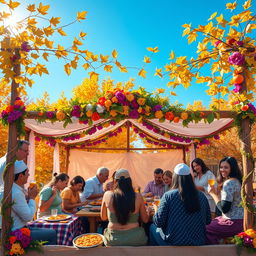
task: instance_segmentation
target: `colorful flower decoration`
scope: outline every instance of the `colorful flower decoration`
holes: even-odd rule
[[[14,105],[10,105],[5,108],[6,109],[1,112],[1,122],[5,125],[12,124],[10,123],[15,123],[17,127],[18,134],[24,134],[24,122],[23,120],[26,112],[25,111],[26,107],[25,109],[24,102],[18,97],[17,97],[14,103]]]
[[[42,251],[42,245],[46,243],[47,242],[37,241],[32,241],[32,236],[31,238],[30,230],[27,228],[22,228],[11,232],[6,246],[8,251],[8,255],[18,256],[23,255],[25,255],[27,251],[32,250]]]
[[[256,253],[256,230],[251,229],[247,229],[247,230],[238,234],[234,237],[233,241],[239,249],[243,248],[243,247],[247,249],[249,252]]]

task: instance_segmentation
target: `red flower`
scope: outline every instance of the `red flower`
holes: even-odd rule
[[[100,97],[98,100],[98,104],[103,105],[101,106],[105,106],[105,104],[106,98],[104,97]]]
[[[27,228],[21,228],[20,231],[21,231],[23,235],[30,236],[30,230]]]
[[[8,106],[7,106],[5,111],[8,113],[12,112],[14,110],[14,106],[10,105]]]
[[[173,120],[175,116],[174,115],[172,112],[166,112],[165,117],[167,120]]]
[[[10,236],[9,239],[10,244],[12,244],[18,239],[14,236]]]
[[[100,115],[96,112],[94,112],[91,117],[92,120],[95,121],[99,120],[100,119]]]

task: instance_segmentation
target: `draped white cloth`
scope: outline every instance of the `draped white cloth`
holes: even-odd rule
[[[168,152],[160,153],[146,153],[142,154],[138,153],[103,153],[85,152],[80,150],[74,149],[70,149],[70,162],[68,170],[68,173],[71,178],[77,175],[80,175],[86,179],[95,176],[98,168],[102,166],[106,167],[110,170],[109,181],[111,177],[113,172],[121,168],[128,169],[135,186],[140,186],[143,190],[148,182],[153,179],[153,171],[157,168],[161,168],[165,171],[166,170],[172,170],[178,163],[182,163],[182,159],[183,155],[182,150],[169,150]]]

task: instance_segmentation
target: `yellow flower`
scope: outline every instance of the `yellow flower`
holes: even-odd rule
[[[155,117],[159,119],[161,119],[163,116],[163,112],[160,110],[155,112]]]
[[[114,117],[118,114],[117,113],[116,110],[111,110],[110,113],[111,116]]]
[[[188,113],[186,112],[182,112],[181,115],[181,119],[184,120],[188,119]]]
[[[252,238],[256,238],[256,232],[252,229],[247,229],[245,232],[246,234]]]
[[[142,106],[145,104],[146,100],[145,98],[139,98],[137,101],[138,104]]]
[[[139,113],[142,113],[143,109],[142,107],[139,107],[138,110]]]
[[[129,115],[129,106],[123,106],[123,114],[127,116]]]
[[[24,254],[24,250],[23,249],[19,243],[13,243],[11,248],[10,253],[20,255]]]
[[[126,95],[126,99],[130,102],[134,100],[134,95],[130,93]]]
[[[149,113],[151,111],[151,107],[147,105],[146,104],[145,109],[146,113]]]
[[[91,117],[93,113],[91,110],[88,110],[86,113],[87,118],[88,117]]]

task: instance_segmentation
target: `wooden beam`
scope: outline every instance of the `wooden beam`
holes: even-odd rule
[[[4,194],[2,202],[2,209],[4,213],[2,216],[2,230],[1,234],[2,238],[2,245],[1,250],[3,256],[7,252],[6,243],[9,237],[9,233],[11,230],[11,225],[12,225],[10,217],[11,215],[12,191],[12,187],[14,179],[14,165],[10,165],[10,166],[4,174]],[[9,124],[8,131],[8,147],[7,152],[6,167],[15,160],[17,148],[17,131],[15,122]],[[10,104],[13,105],[15,101],[18,96],[17,88],[19,87],[19,84],[15,82],[15,79],[13,79],[11,85],[11,100]],[[18,64],[14,64],[13,70],[16,76],[20,76],[20,64]],[[15,55],[17,58],[17,63],[20,57],[19,49],[15,49]]]
[[[127,152],[130,152],[130,123],[128,120],[126,123],[127,131],[126,129],[127,133]]]
[[[125,148],[102,148],[86,147],[81,147],[83,148],[79,148],[80,151],[80,149],[82,150],[86,149],[87,150],[100,150],[98,151],[104,150],[102,151],[110,150],[115,151],[113,150],[119,151],[124,150],[122,151],[127,151],[127,150],[126,146]],[[175,148],[161,148],[157,147],[155,148],[131,148],[128,150],[132,151],[147,150],[170,150]],[[176,148],[175,150],[177,150]]]

